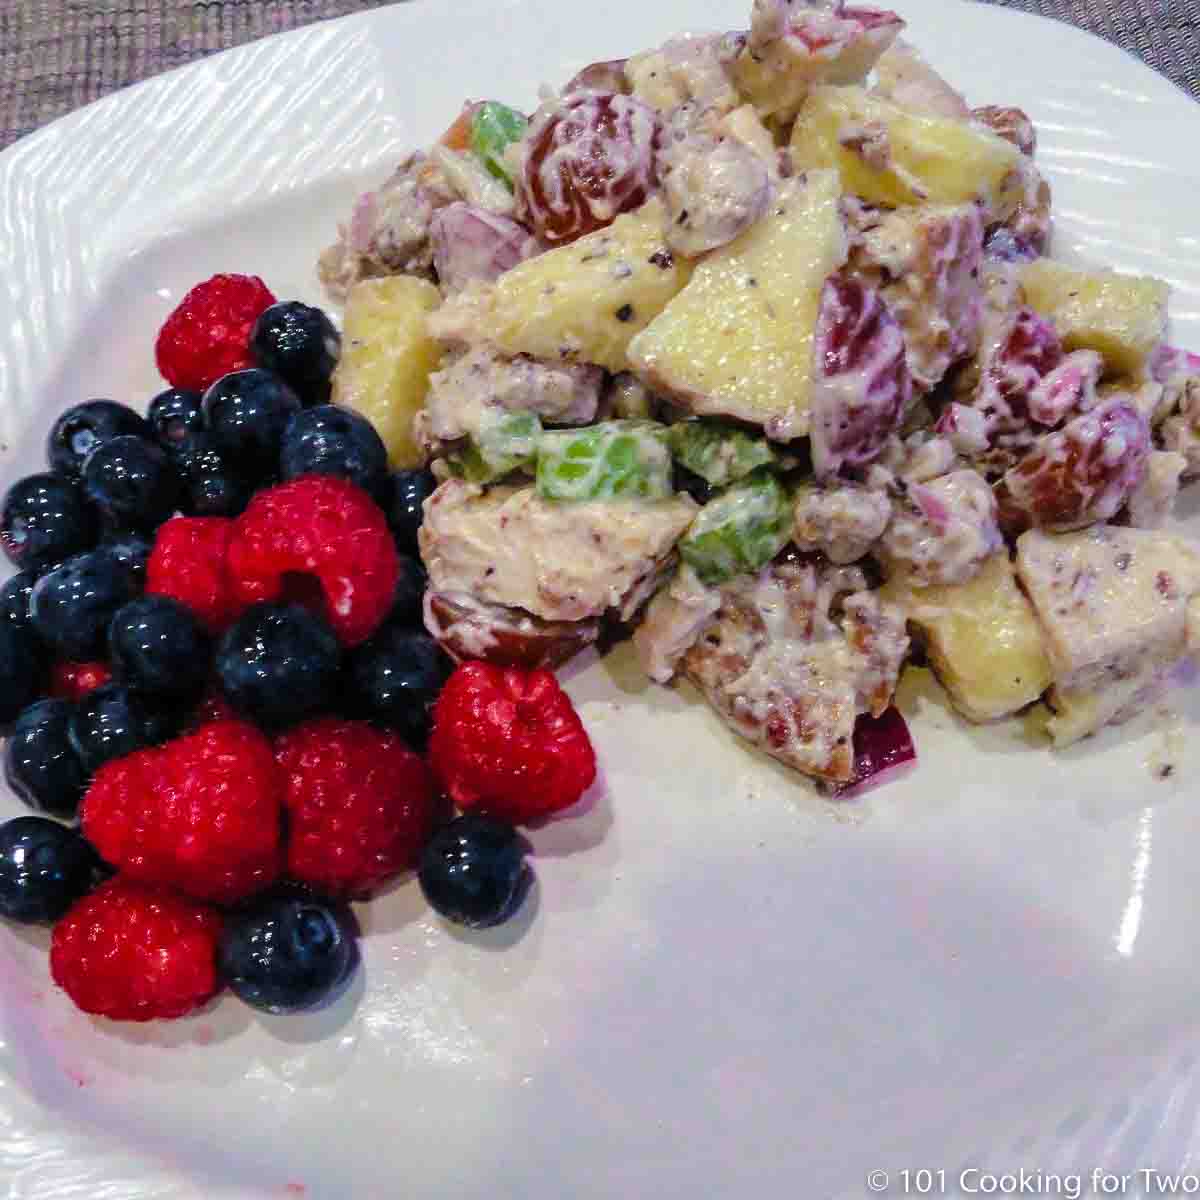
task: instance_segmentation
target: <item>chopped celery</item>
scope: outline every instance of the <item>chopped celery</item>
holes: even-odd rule
[[[756,571],[768,563],[788,543],[792,530],[791,511],[787,493],[775,477],[766,471],[760,470],[722,493],[703,507],[679,545],[680,554],[705,584],[721,583],[739,574]]]
[[[777,464],[777,454],[762,437],[755,436],[729,423],[715,420],[689,420],[671,426],[667,437],[671,451],[680,464],[716,487],[722,487],[743,478],[758,468]]]
[[[485,483],[498,479],[520,468],[532,466],[542,434],[541,422],[537,414],[526,412],[512,412],[490,407],[484,410],[479,429],[462,450],[452,457],[452,469],[470,482]]]
[[[505,152],[509,145],[520,140],[529,125],[526,117],[518,111],[496,101],[487,101],[478,106],[472,118],[470,136],[470,148],[491,174],[511,187],[512,179],[505,160]]]
[[[655,499],[669,497],[673,494],[671,460],[665,442],[665,427],[647,421],[617,420],[573,430],[544,433],[537,450],[537,491],[545,499],[573,501],[613,498],[636,498]]]

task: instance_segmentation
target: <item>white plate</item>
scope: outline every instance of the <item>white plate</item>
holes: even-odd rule
[[[48,982],[45,935],[0,931],[0,1174],[10,1197],[524,1197],[862,1196],[868,1171],[887,1170],[900,1196],[905,1168],[1058,1170],[1186,1168],[1200,1106],[1200,961],[1192,934],[1200,893],[1193,700],[1182,736],[1167,743],[1162,713],[1061,756],[1026,746],[1016,726],[974,731],[953,720],[935,694],[911,701],[923,761],[919,773],[855,805],[829,807],[797,778],[741,748],[690,694],[645,686],[625,652],[567,673],[603,762],[603,783],[584,812],[534,834],[539,890],[516,925],[484,936],[458,936],[430,916],[411,883],[362,910],[368,932],[360,984],[335,1011],[307,1018],[261,1018],[228,997],[195,1018],[135,1028],[82,1018]],[[40,463],[42,437],[58,409],[93,394],[144,402],[157,389],[151,339],[186,287],[217,270],[258,271],[280,295],[318,299],[312,260],[359,187],[380,178],[402,148],[430,141],[469,95],[533,104],[540,80],[565,80],[577,66],[651,44],[698,19],[686,0],[565,5],[559,0],[462,0],[392,8],[270,39],[126,91],[52,126],[0,155],[0,424],[4,485]],[[1193,233],[1200,112],[1178,90],[1111,46],[1068,28],[998,8],[912,0],[911,37],[974,102],[1020,103],[1037,121],[1059,213],[1058,249],[1171,279],[1176,340],[1200,350],[1200,247]],[[746,0],[714,0],[702,14],[711,27],[744,25]],[[1154,779],[1148,764],[1169,751],[1178,767],[1170,781]]]

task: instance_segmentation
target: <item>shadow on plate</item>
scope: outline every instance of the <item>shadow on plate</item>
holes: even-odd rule
[[[400,933],[403,929],[431,917],[432,912],[420,889],[415,872],[407,872],[372,897],[370,901],[355,905],[355,914],[362,936]]]
[[[545,821],[529,827],[528,834],[536,858],[563,857],[591,850],[603,844],[610,833],[614,822],[612,795],[603,765],[598,763],[596,780],[575,805]]]
[[[206,1005],[192,1014],[176,1020],[139,1023],[115,1021],[100,1017],[91,1017],[90,1021],[98,1035],[133,1046],[148,1046],[164,1049],[211,1047],[227,1041],[243,1033],[251,1025],[254,1012],[225,989]],[[229,1072],[230,1079],[240,1075],[242,1070]],[[219,1056],[212,1056],[215,1062]]]
[[[535,869],[529,869],[524,875],[514,914],[503,923],[489,928],[473,929],[447,922],[441,922],[442,928],[451,939],[463,945],[491,953],[502,953],[510,950],[528,937],[536,925],[541,905],[541,890],[538,883]]]
[[[368,984],[366,967],[360,958],[344,986],[320,1007],[306,1012],[278,1015],[259,1012],[254,1013],[259,1025],[274,1041],[295,1045],[309,1045],[326,1042],[354,1022]]]

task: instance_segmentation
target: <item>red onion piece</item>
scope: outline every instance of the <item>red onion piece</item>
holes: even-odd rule
[[[583,91],[593,91],[628,94],[631,90],[625,72],[627,59],[615,59],[592,63],[582,69],[562,88],[562,95],[568,95]]]
[[[851,799],[891,781],[913,768],[917,760],[916,748],[906,722],[897,708],[891,706],[878,718],[864,713],[857,718],[853,738],[855,757],[855,778],[846,783],[838,785],[832,790],[833,797],[840,800]]]
[[[1152,355],[1150,363],[1151,376],[1157,382],[1166,384],[1179,377],[1196,374],[1200,374],[1200,354],[1163,344]]]
[[[429,223],[434,264],[440,282],[450,291],[460,290],[473,280],[491,281],[520,262],[538,253],[542,248],[537,241],[523,226],[505,217],[462,202],[454,202],[438,210]]]

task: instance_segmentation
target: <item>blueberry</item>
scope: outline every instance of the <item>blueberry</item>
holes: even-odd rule
[[[332,475],[347,479],[361,487],[379,500],[385,500],[388,483],[387,450],[371,423],[355,412],[332,405],[319,405],[296,413],[288,423],[280,447],[280,477],[285,480],[308,474]]]
[[[417,558],[401,553],[399,557],[399,570],[392,608],[386,621],[401,625],[420,625],[422,621],[424,596],[428,579],[424,566]]]
[[[164,743],[177,733],[181,724],[180,713],[159,698],[146,696],[124,684],[112,682],[94,689],[79,702],[70,720],[69,737],[86,770],[92,774],[107,762],[144,748]]]
[[[4,773],[9,786],[31,808],[65,818],[73,818],[87,786],[88,775],[78,754],[69,737],[69,728],[75,705],[63,700],[44,699],[26,708],[17,719],[4,751]]]
[[[182,508],[187,515],[229,517],[240,515],[249,502],[253,490],[235,468],[228,454],[224,452],[213,433],[187,433],[173,447],[172,456],[181,479],[183,489]]]
[[[30,610],[30,600],[33,589],[40,575],[38,571],[26,570],[13,575],[0,588],[0,622],[10,624],[18,629],[32,632],[33,628]]]
[[[145,596],[123,605],[113,617],[108,633],[111,662],[118,677],[129,686],[149,695],[195,700],[208,679],[211,660],[211,647],[208,635],[188,608],[165,596]]]
[[[502,922],[515,913],[528,887],[530,875],[524,860],[525,843],[512,826],[480,815],[466,813],[436,832],[422,852],[418,872],[421,890],[434,910],[452,922],[474,928],[488,927]]]
[[[201,431],[204,427],[201,393],[170,387],[153,398],[148,407],[146,420],[154,436],[164,448],[170,449],[188,434]]]
[[[119,436],[151,437],[151,430],[146,421],[130,407],[108,400],[99,399],[76,405],[61,415],[50,430],[47,447],[48,462],[53,470],[68,477],[77,478],[81,475],[84,461],[99,445]]]
[[[137,590],[144,586],[148,560],[153,550],[153,543],[147,537],[135,532],[127,531],[114,534],[102,541],[98,549],[108,555],[114,562],[128,570],[132,574]]]
[[[301,406],[298,396],[279,376],[268,370],[254,368],[226,374],[211,385],[204,395],[203,404],[206,427],[242,473],[255,480],[266,480],[274,476],[278,463],[279,442],[290,418]]]
[[[85,498],[81,489],[72,481],[54,474],[37,474],[21,479],[9,488],[0,511],[0,541],[8,558],[19,568],[37,569],[54,565],[71,555],[87,549],[95,543],[98,533],[96,514]]]
[[[218,951],[218,972],[242,1001],[257,1009],[278,1015],[318,1008],[338,994],[358,963],[355,920],[347,904],[295,888],[280,888],[254,900],[227,918]]]
[[[59,823],[39,817],[24,816],[0,824],[0,916],[23,923],[49,923],[58,919],[92,887],[97,861],[94,851],[78,832]]]
[[[6,723],[14,719],[38,695],[42,672],[42,658],[39,645],[31,634],[8,623],[0,623],[0,723]]]
[[[134,568],[107,548],[100,548],[70,558],[44,575],[33,588],[31,610],[34,626],[41,638],[68,660],[85,661],[99,656],[105,644],[108,626],[117,609],[137,595],[138,584]]]
[[[122,529],[155,529],[177,510],[181,483],[169,456],[159,445],[135,436],[120,436],[100,444],[84,463],[82,476],[85,495],[96,507],[110,527]]]
[[[364,716],[396,729],[414,747],[423,747],[429,735],[432,707],[452,670],[452,663],[431,637],[423,631],[388,622],[370,639],[351,653],[350,669],[356,707]]]
[[[326,404],[329,398],[331,377],[340,357],[341,338],[336,328],[321,309],[298,302],[279,302],[269,307],[258,317],[250,337],[250,348],[260,365],[276,372],[293,388],[306,404]]]
[[[392,492],[387,509],[389,523],[397,540],[397,545],[409,554],[419,554],[417,534],[423,520],[423,502],[436,490],[437,482],[430,471],[419,469],[396,471],[392,477]]]
[[[286,726],[328,705],[337,681],[341,653],[335,635],[323,619],[296,604],[257,604],[248,609],[223,635],[216,653],[216,669],[224,694],[235,709],[269,729]]]

